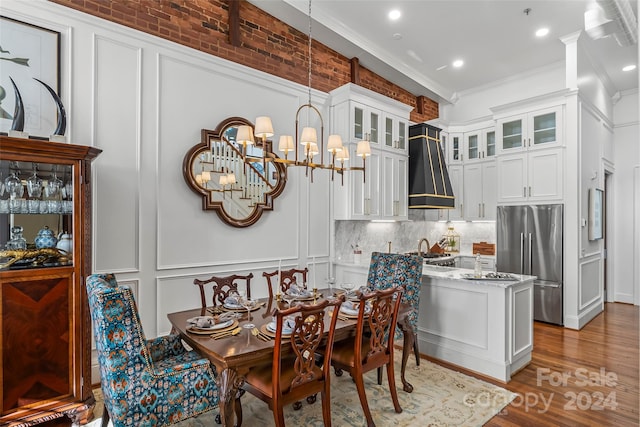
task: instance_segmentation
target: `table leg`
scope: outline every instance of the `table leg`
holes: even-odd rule
[[[236,400],[239,387],[243,384],[243,379],[238,374],[236,370],[228,368],[223,369],[218,371],[218,381],[219,403],[220,416],[223,426],[228,427],[234,427],[235,425],[234,409],[237,409]],[[237,414],[241,421],[241,414]]]
[[[402,321],[398,322],[398,326],[399,326],[403,333],[403,348],[401,370],[401,380],[403,384],[403,390],[408,393],[410,393],[413,391],[413,387],[405,378],[405,372],[407,363],[409,356],[412,352],[414,345],[415,339],[412,327],[409,323],[407,316]]]

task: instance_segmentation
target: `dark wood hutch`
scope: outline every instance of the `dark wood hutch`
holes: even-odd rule
[[[38,140],[0,136],[0,372],[0,426],[28,426],[66,416],[76,423],[84,424],[93,417],[94,398],[91,389],[91,328],[84,280],[91,272],[91,218],[91,162],[102,152],[98,148]],[[72,249],[61,256],[39,256],[34,241],[46,224],[56,237],[64,232],[71,235]],[[33,191],[30,180],[42,180],[41,192]],[[14,232],[23,229],[24,240]],[[20,183],[16,191],[16,176]]]

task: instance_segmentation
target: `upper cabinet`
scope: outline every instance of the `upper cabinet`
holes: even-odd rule
[[[498,148],[500,152],[505,153],[550,147],[556,145],[562,145],[562,110],[561,106],[557,106],[535,111],[497,119],[497,134]]]
[[[331,92],[331,133],[339,134],[347,138],[343,143],[350,148],[350,159],[356,159],[356,142],[369,138],[372,156],[366,157],[365,172],[353,171],[341,177],[342,185],[334,185],[334,218],[340,220],[406,220],[408,216],[407,210],[408,200],[408,166],[407,158],[409,114],[412,107],[353,84],[347,84]]]
[[[494,127],[491,127],[465,132],[464,136],[465,161],[469,162],[480,161],[490,159],[494,159],[496,155],[496,133]]]

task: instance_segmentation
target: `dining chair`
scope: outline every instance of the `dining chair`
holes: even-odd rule
[[[194,351],[187,351],[178,335],[170,335],[147,340],[143,331],[135,301],[129,287],[118,284],[113,274],[94,274],[87,278],[86,285],[100,373],[101,387],[104,398],[103,427],[111,419],[114,427],[151,426],[166,426],[217,408],[219,399],[214,370],[208,359],[202,357]]]
[[[298,402],[303,399],[321,393],[324,426],[331,426],[330,391],[330,370],[335,328],[338,318],[337,314],[345,296],[332,300],[324,300],[317,304],[299,305],[283,310],[276,309],[274,316],[276,324],[275,341],[273,358],[270,363],[251,368],[244,378],[243,389],[267,403],[273,412],[276,427],[284,427],[283,407],[288,404]],[[286,322],[292,326],[290,336],[283,335],[283,326]]]
[[[403,288],[402,303],[411,308],[407,315],[409,324],[414,336],[414,341],[413,349],[417,366],[420,364],[420,356],[417,335],[417,331],[419,311],[420,293],[422,281],[423,261],[421,256],[390,253],[373,252],[368,273],[367,286],[371,289],[379,290],[399,286]],[[402,333],[400,329],[396,328],[395,336],[399,339]],[[381,383],[381,376],[379,373],[377,382]]]
[[[340,376],[343,370],[348,371],[354,380],[363,411],[369,427],[375,426],[367,400],[364,382],[364,373],[386,366],[389,389],[396,414],[402,412],[399,402],[395,383],[393,349],[394,351],[394,335],[393,331],[397,321],[397,317],[403,291],[402,287],[395,287],[384,290],[376,290],[369,293],[360,293],[358,299],[356,335],[344,340],[335,342],[331,362],[336,371],[336,375]]]
[[[218,276],[213,276],[206,280],[194,279],[193,283],[199,287],[202,308],[206,309],[207,305],[206,298],[206,285],[212,282],[212,288],[213,292],[212,297],[212,306],[222,305],[228,296],[239,290],[238,286],[244,286],[245,288],[247,298],[251,299],[251,280],[254,276],[251,272],[247,275],[235,275],[216,277]]]
[[[303,269],[292,269],[279,271],[277,270],[273,272],[263,272],[263,277],[266,277],[270,298],[273,298],[273,281],[277,282],[279,273],[281,273],[280,283],[279,284],[281,293],[284,293],[288,291],[292,284],[307,284],[308,267]],[[301,281],[297,280],[301,277]]]

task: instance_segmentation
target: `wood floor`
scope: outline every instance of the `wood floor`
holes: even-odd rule
[[[503,387],[517,394],[517,398],[499,414],[492,418],[485,426],[499,427],[550,426],[610,426],[623,427],[640,425],[639,405],[640,399],[639,386],[640,382],[639,371],[639,307],[627,304],[607,303],[604,311],[579,331],[537,322],[534,323],[534,348],[531,363],[516,375],[506,384],[484,377],[475,376]]]
[[[639,404],[640,400],[639,351],[639,341],[640,307],[616,303],[607,303],[604,311],[579,331],[536,322],[534,326],[534,348],[531,363],[516,375],[506,384],[468,372],[469,374],[508,389],[517,394],[517,398],[500,413],[491,419],[485,426],[509,427],[578,426],[610,426],[623,427],[640,425]],[[44,426],[65,425],[61,419],[58,423],[42,424]]]

